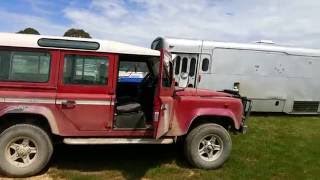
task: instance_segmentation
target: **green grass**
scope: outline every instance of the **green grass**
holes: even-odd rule
[[[245,135],[232,135],[233,143],[233,150],[230,158],[223,167],[217,170],[201,170],[193,168],[186,163],[179,147],[171,145],[136,145],[132,146],[128,145],[120,146],[87,146],[83,147],[59,146],[56,151],[54,158],[47,173],[51,178],[80,180],[87,179],[198,179],[320,179],[320,117],[272,116],[253,116],[249,122],[249,132]]]

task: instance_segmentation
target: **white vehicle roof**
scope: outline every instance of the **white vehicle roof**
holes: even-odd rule
[[[320,50],[318,49],[297,48],[293,47],[287,47],[269,43],[239,43],[223,42],[196,40],[187,39],[171,38],[163,38],[164,42],[163,42],[166,49],[167,47],[170,52],[191,53],[199,53],[203,50],[206,50],[216,48],[238,49],[249,50],[265,51],[280,52],[289,54],[293,55],[310,56],[320,56]]]
[[[83,38],[65,37],[54,36],[34,35],[24,34],[4,33],[0,33],[0,46],[19,47],[38,48],[61,49],[69,49],[67,48],[60,48],[42,47],[38,45],[38,40],[44,38],[50,39],[69,40],[77,41],[82,42],[84,41],[89,42],[96,42],[100,44],[99,49],[95,50],[92,51],[101,52],[115,53],[124,54],[149,55],[152,56],[160,56],[160,52],[159,51],[133,45],[113,41]]]

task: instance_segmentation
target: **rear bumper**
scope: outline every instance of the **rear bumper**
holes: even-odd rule
[[[241,97],[242,102],[243,104],[243,106],[244,110],[243,108],[244,113],[241,124],[239,131],[243,134],[245,134],[246,133],[248,128],[247,124],[246,124],[250,116],[252,105],[252,101],[245,97]]]

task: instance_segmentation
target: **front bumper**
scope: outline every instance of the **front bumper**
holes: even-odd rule
[[[242,97],[239,93],[239,91],[229,90],[228,89],[221,91],[230,94],[235,98],[237,98],[241,99],[243,106],[243,114],[242,121],[240,125],[240,130],[239,128],[240,133],[245,134],[247,132],[248,126],[247,127],[246,123],[250,115],[252,106],[252,101],[246,97]]]

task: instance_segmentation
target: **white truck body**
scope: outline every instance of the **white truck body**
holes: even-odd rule
[[[227,89],[233,89],[238,90],[241,95],[247,97],[252,100],[252,111],[257,112],[283,112],[293,114],[318,114],[320,110],[319,104],[320,100],[320,50],[278,46],[270,43],[258,43],[252,44],[219,42],[196,40],[165,38],[157,38],[152,44],[153,49],[164,47],[173,54],[176,84],[181,87],[190,87],[210,89],[219,91]]]

